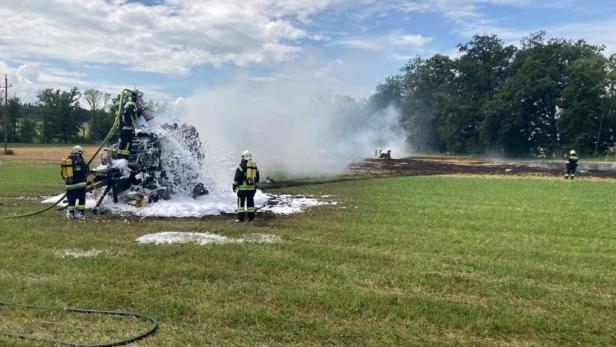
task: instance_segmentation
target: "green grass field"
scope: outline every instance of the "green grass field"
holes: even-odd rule
[[[0,219],[0,300],[59,308],[64,306],[136,311],[154,315],[162,322],[158,333],[137,346],[273,345],[390,345],[451,346],[468,345],[559,346],[576,345],[605,346],[616,345],[616,223],[614,219],[615,183],[607,181],[564,181],[549,179],[490,179],[475,177],[402,177],[341,182],[289,188],[284,192],[335,196],[337,206],[321,206],[295,216],[265,216],[253,225],[236,225],[230,216],[195,219],[140,219],[111,216],[92,218],[86,223],[67,222],[57,210],[28,219]],[[78,317],[68,314],[0,307],[0,329],[89,342],[126,336],[142,328],[139,322]],[[62,191],[57,165],[16,162],[0,163],[0,216],[40,209],[39,196]],[[230,236],[252,233],[278,234],[284,241],[278,244],[231,244],[211,246],[181,245],[158,246],[137,244],[136,237],[158,231],[207,231]],[[104,251],[100,256],[87,258],[62,258],[57,255],[67,249]],[[0,339],[0,345],[31,345],[10,339]]]

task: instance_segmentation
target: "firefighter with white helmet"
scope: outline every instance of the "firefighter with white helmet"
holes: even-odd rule
[[[569,153],[568,160],[566,166],[566,170],[565,179],[571,178],[569,179],[573,180],[575,178],[578,162],[578,157],[575,150],[571,150]]]
[[[245,215],[247,215],[249,223],[253,220],[256,212],[254,198],[259,180],[259,172],[256,164],[253,160],[252,153],[246,149],[241,155],[241,161],[236,170],[233,185],[233,191],[237,193],[238,201],[236,222],[240,223],[244,221]]]
[[[61,167],[61,175],[65,182],[66,193],[68,201],[67,218],[70,219],[85,219],[85,203],[87,182],[87,178],[89,174],[89,168],[83,157],[84,149],[80,146],[74,146],[68,158],[62,160]]]

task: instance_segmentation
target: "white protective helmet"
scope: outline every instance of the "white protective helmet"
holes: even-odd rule
[[[574,150],[572,150],[568,153],[571,155],[576,155],[576,151]]]
[[[77,145],[73,147],[71,151],[71,154],[83,154],[84,151],[82,147],[78,145]]]
[[[250,151],[246,150],[244,151],[243,151],[241,155],[242,155],[242,159],[247,161],[251,161],[252,159],[252,153]]]

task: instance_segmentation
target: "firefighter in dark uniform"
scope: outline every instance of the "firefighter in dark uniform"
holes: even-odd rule
[[[233,191],[237,193],[238,198],[237,215],[236,222],[240,223],[244,221],[245,215],[247,214],[249,222],[253,221],[256,212],[254,198],[259,180],[259,172],[256,164],[252,159],[252,154],[248,151],[244,151],[242,154],[241,164],[237,166],[234,178],[233,187]]]
[[[79,146],[76,146],[72,148],[70,156],[62,161],[61,170],[61,175],[65,182],[66,193],[68,201],[67,218],[70,219],[85,219],[85,204],[87,181],[89,173],[89,168],[83,157],[83,148]]]
[[[143,111],[138,103],[140,102],[138,93],[127,90],[124,91],[124,97],[126,101],[123,106],[120,116],[120,143],[118,153],[118,158],[128,159],[130,155],[132,140],[135,135],[135,129],[137,118],[143,115]]]
[[[578,162],[578,158],[575,150],[571,150],[569,153],[568,160],[566,166],[566,170],[565,179],[571,178],[569,179],[573,180],[575,178]]]

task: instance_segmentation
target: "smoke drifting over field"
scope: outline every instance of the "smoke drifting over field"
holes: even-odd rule
[[[364,104],[352,98],[340,96],[323,88],[321,80],[310,78],[282,78],[277,80],[254,82],[244,80],[211,89],[200,90],[184,102],[180,113],[184,114],[183,120],[196,126],[207,146],[207,156],[228,157],[235,162],[242,150],[248,149],[252,151],[258,164],[269,174],[281,171],[298,175],[323,174],[342,172],[351,161],[375,155],[375,149],[391,149],[395,157],[406,154],[405,137],[399,125],[400,113],[393,108],[377,112],[368,111]]]

